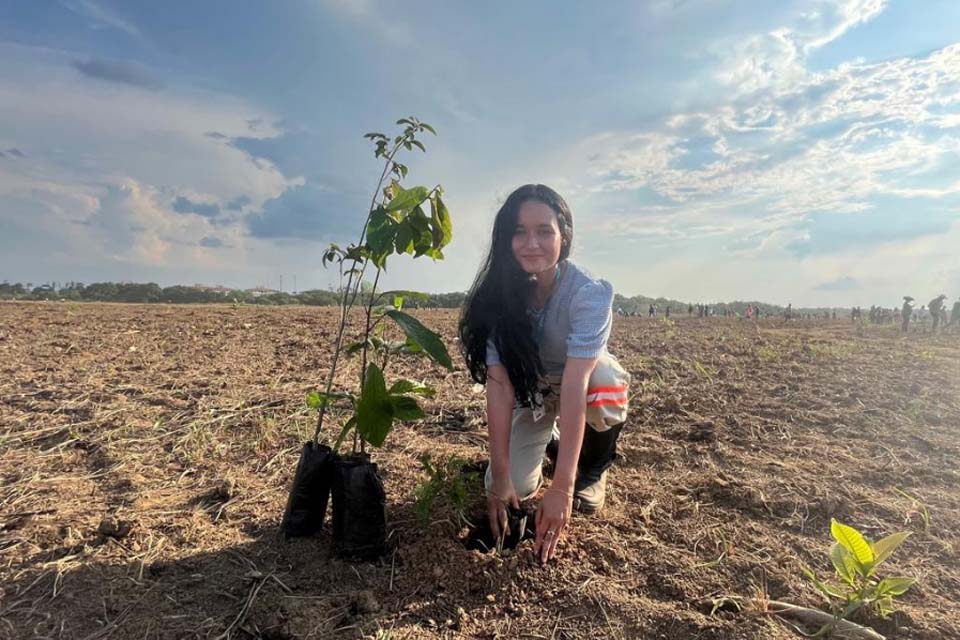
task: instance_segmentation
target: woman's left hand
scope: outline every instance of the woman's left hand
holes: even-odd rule
[[[547,489],[541,501],[536,514],[536,537],[534,552],[540,559],[541,563],[545,563],[555,556],[557,543],[566,525],[570,519],[572,511],[572,496],[558,489]]]

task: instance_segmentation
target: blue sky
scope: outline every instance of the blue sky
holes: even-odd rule
[[[960,6],[952,0],[799,0],[780,3],[712,0],[464,3],[366,0],[208,1],[13,0],[0,5],[0,279],[15,281],[116,280],[273,286],[324,287],[334,281],[319,261],[328,242],[348,242],[358,234],[379,167],[362,133],[389,129],[397,118],[413,114],[438,128],[426,154],[411,155],[408,184],[443,184],[456,228],[446,262],[396,260],[383,281],[386,286],[445,291],[466,289],[485,250],[497,205],[513,188],[529,181],[550,184],[570,202],[575,218],[574,258],[626,294],[664,295],[698,301],[757,299],[799,305],[895,304],[904,293],[925,301],[940,292],[960,297]]]

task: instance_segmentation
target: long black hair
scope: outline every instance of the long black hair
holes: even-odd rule
[[[467,296],[459,322],[460,347],[473,380],[484,385],[487,379],[486,350],[487,341],[491,336],[514,389],[516,401],[532,407],[544,370],[533,335],[533,327],[527,310],[537,283],[523,269],[514,256],[512,242],[518,220],[519,210],[524,202],[535,201],[548,205],[555,212],[562,239],[560,262],[568,258],[572,241],[573,221],[569,207],[562,197],[548,186],[528,183],[512,192],[496,214],[490,249]]]

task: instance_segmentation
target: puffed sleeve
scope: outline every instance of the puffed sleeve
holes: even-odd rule
[[[583,285],[573,294],[569,311],[570,317],[571,332],[567,340],[567,356],[578,358],[595,358],[604,353],[612,325],[612,304],[614,293],[612,285],[604,280],[593,280]]]
[[[498,351],[494,343],[492,336],[489,336],[486,345],[486,356],[485,361],[487,366],[500,365],[501,362]]]

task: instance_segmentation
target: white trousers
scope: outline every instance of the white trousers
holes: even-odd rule
[[[542,465],[546,447],[557,430],[557,421],[560,411],[560,376],[548,377],[549,392],[544,392],[542,416],[529,407],[518,406],[514,409],[509,443],[510,473],[513,485],[520,499],[524,500],[533,496],[542,485]],[[612,355],[604,354],[598,361],[588,383],[586,410],[586,426],[601,432],[626,421],[630,376]],[[489,492],[492,487],[492,466],[488,465],[485,477],[485,486]]]

